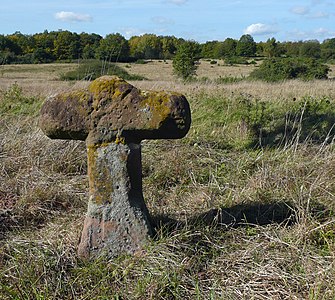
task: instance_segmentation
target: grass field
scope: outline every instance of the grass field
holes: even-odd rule
[[[211,80],[220,77],[246,77],[254,66],[237,67],[201,62],[198,75],[209,79],[184,84],[173,77],[171,62],[155,61],[143,65],[133,64],[121,64],[127,71],[142,75],[150,80],[130,82],[136,86],[145,89],[162,89],[180,91],[188,97],[192,111],[192,126],[186,138],[174,141],[143,141],[143,186],[146,203],[155,222],[156,236],[144,250],[134,256],[123,256],[113,260],[82,261],[75,254],[86,210],[88,183],[86,175],[86,148],[84,142],[49,140],[38,127],[38,110],[46,97],[60,91],[85,86],[88,82],[66,82],[58,80],[61,74],[76,67],[70,64],[0,66],[0,299],[316,299],[335,299],[335,158],[334,137],[335,111],[335,81],[290,81],[272,84],[244,80],[236,83],[218,84]]]

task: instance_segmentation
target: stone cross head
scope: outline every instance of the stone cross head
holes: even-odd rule
[[[175,139],[184,137],[190,128],[191,116],[189,105],[184,95],[172,92],[147,92],[139,90],[122,79],[114,76],[104,76],[95,80],[85,89],[61,93],[47,99],[41,110],[40,117],[40,127],[47,136],[53,139],[63,139],[86,140],[88,157],[89,198],[87,214],[85,220],[78,251],[79,255],[83,257],[95,256],[105,254],[109,257],[113,257],[123,253],[133,253],[141,248],[152,233],[152,229],[149,214],[143,198],[142,185],[141,150],[140,142],[144,139]]]

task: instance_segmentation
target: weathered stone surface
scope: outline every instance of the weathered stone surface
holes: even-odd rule
[[[141,164],[141,148],[139,144],[121,144],[112,143],[99,147],[91,146],[88,150],[88,171],[90,191],[88,208],[78,252],[82,257],[88,257],[92,254],[97,256],[103,248],[102,253],[111,256],[115,256],[121,253],[132,253],[141,248],[151,234],[150,217],[143,198],[142,191]]]
[[[88,144],[100,144],[113,141],[118,138],[124,139],[128,142],[138,142],[144,139],[169,139],[182,138],[188,132],[191,121],[189,104],[183,95],[172,92],[147,92],[139,90],[118,77],[110,76],[103,76],[92,82],[87,89],[65,93],[49,98],[41,109],[40,126],[46,135],[52,138],[87,140]]]
[[[185,97],[181,94],[169,92],[143,92],[118,77],[104,76],[92,82],[87,89],[65,93],[47,99],[41,110],[40,125],[45,134],[51,138],[86,140],[88,155],[89,198],[88,209],[78,250],[79,255],[83,257],[95,256],[105,254],[111,258],[122,253],[133,253],[141,248],[146,242],[152,231],[149,214],[143,198],[142,187],[141,152],[140,141],[144,139],[153,139],[180,138],[186,135],[189,129],[191,121],[191,115],[189,105]]]

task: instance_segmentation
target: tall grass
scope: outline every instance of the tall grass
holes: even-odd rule
[[[193,116],[192,128],[186,139],[175,141],[143,141],[143,180],[145,200],[153,217],[156,234],[150,243],[141,251],[132,256],[124,256],[108,261],[104,259],[83,261],[76,256],[76,249],[86,209],[87,189],[85,144],[81,142],[48,140],[37,127],[36,107],[26,110],[8,110],[0,114],[0,215],[1,229],[0,252],[0,299],[335,299],[335,271],[335,157],[332,126],[333,122],[334,97],[332,89],[313,90],[313,85],[298,92],[298,82],[291,82],[282,90],[277,90],[283,85],[274,85],[242,83],[220,87],[197,84],[182,85],[171,83],[170,88],[185,91],[191,104]],[[279,128],[291,128],[286,136]],[[3,91],[0,101],[8,102]]]

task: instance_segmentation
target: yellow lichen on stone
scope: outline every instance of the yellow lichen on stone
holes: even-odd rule
[[[115,141],[116,144],[126,144],[125,138],[118,135],[117,134]]]
[[[85,117],[89,114],[90,110],[89,110],[88,106],[90,95],[87,90],[81,89],[82,90],[78,90],[62,93],[57,96],[57,100],[66,103],[72,107],[77,114],[83,117]]]
[[[96,145],[92,145],[87,147],[87,151],[88,167],[89,165],[88,172],[88,177],[90,189],[90,194],[95,194],[95,190],[94,192],[95,186],[95,181],[96,171],[95,173],[96,168],[97,150],[98,147]]]
[[[153,92],[149,93],[145,92],[140,92],[145,98],[141,103],[141,108],[150,110],[151,114],[151,117],[148,123],[149,127],[153,129],[155,128],[159,128],[161,123],[167,119],[171,113],[171,109],[169,104],[170,102],[170,97],[173,95],[178,95],[177,93],[157,92]]]
[[[92,197],[90,198],[94,199],[94,203],[98,204],[103,204],[107,200],[111,199],[110,196],[113,191],[112,184],[112,179],[109,171],[107,167],[102,162],[102,166],[100,166],[101,162],[99,162],[99,156],[98,151],[103,151],[103,148],[109,145],[111,143],[103,143],[105,144],[92,145],[88,146],[87,150],[88,160],[88,175],[90,191],[89,192]]]
[[[62,93],[58,95],[58,99],[65,102],[69,100],[70,99],[75,99],[81,104],[87,103],[87,102],[89,98],[89,94],[86,89],[82,89],[78,90],[67,92]]]
[[[114,76],[102,76],[91,83],[88,88],[89,92],[93,94],[94,100],[93,107],[96,109],[101,99],[111,99],[119,97],[122,93],[118,87],[122,84],[127,84],[124,80],[118,77]]]

